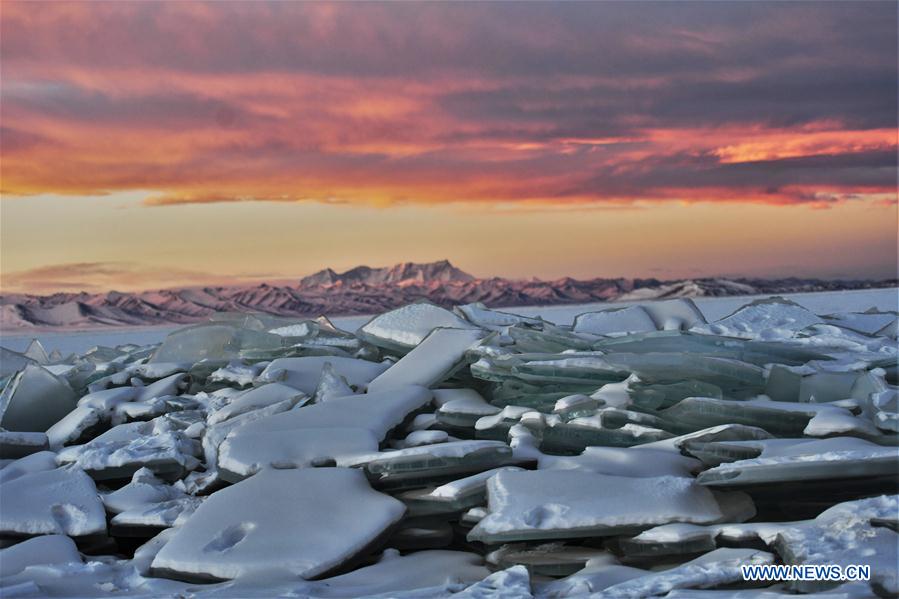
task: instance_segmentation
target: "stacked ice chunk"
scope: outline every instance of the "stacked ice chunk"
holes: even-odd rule
[[[37,342],[21,354],[3,349],[0,403],[0,596],[65,596],[542,597],[773,596],[831,591],[842,597],[898,594],[896,546],[899,541],[899,406],[895,312],[815,314],[792,302],[771,298],[750,303],[713,323],[687,298],[580,314],[569,327],[472,304],[449,310],[423,302],[376,316],[354,333],[338,329],[326,319],[304,320],[229,314],[174,332],[159,346],[98,347],[78,356],[49,355]],[[745,581],[740,565],[871,565],[868,581]]]

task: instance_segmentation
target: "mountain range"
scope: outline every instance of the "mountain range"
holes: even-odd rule
[[[404,263],[382,268],[359,266],[341,273],[328,268],[303,278],[295,285],[259,285],[168,289],[142,292],[58,293],[50,295],[10,294],[0,295],[0,327],[4,330],[65,327],[76,328],[185,324],[204,320],[216,312],[258,312],[287,317],[314,317],[320,315],[357,315],[377,313],[420,300],[427,300],[442,306],[481,302],[490,307],[567,304],[688,297],[789,293],[897,286],[897,280],[877,281],[839,281],[791,278],[773,280],[737,278],[700,278],[677,280],[606,278],[579,280],[567,277],[554,280],[516,280],[498,277],[476,278],[444,260],[431,263]]]

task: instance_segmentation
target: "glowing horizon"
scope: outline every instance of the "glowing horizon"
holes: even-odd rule
[[[41,3],[2,3],[2,127],[0,281],[3,293],[156,288],[182,285],[292,279],[321,269],[446,259],[477,276],[540,277],[802,276],[828,278],[893,278],[897,269],[897,8],[895,3],[498,3]]]

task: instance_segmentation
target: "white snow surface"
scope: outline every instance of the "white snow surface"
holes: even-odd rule
[[[307,579],[321,575],[339,566],[368,545],[403,516],[405,508],[401,502],[371,490],[362,471],[342,468],[316,468],[295,470],[266,469],[254,476],[210,496],[160,551],[152,562],[152,570],[175,576],[220,579],[231,579],[266,572],[288,572]]]
[[[105,512],[93,480],[78,467],[63,467],[50,470],[42,470],[26,473],[11,479],[3,480],[0,486],[0,534],[40,535],[45,534],[61,534],[72,536],[99,534],[106,531]]]
[[[602,535],[606,531],[630,528],[645,528],[668,522],[712,523],[724,516],[713,495],[688,478],[667,476],[650,478],[621,477],[574,470],[540,470],[520,472],[500,472],[488,481],[488,499],[489,513],[470,534],[470,539],[489,538],[494,535],[509,539],[522,538],[557,538],[580,532],[590,536]]]

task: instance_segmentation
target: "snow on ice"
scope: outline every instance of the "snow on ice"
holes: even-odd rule
[[[779,597],[810,592],[835,597],[896,596],[899,516],[899,375],[895,312],[814,310],[792,301],[769,297],[711,316],[685,298],[594,310],[559,323],[471,304],[450,310],[422,302],[376,316],[351,334],[328,321],[228,314],[172,332],[160,344],[99,347],[65,357],[34,342],[21,352],[2,349],[0,375],[0,597],[266,597]],[[870,564],[870,581],[748,582],[739,574],[741,564]]]

